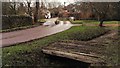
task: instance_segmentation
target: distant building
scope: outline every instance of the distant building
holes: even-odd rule
[[[51,14],[49,10],[47,10],[45,16],[46,20],[47,19],[51,18]]]

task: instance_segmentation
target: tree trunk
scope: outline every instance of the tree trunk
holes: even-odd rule
[[[102,27],[103,27],[103,20],[100,20],[100,22],[99,26]]]
[[[28,2],[28,13],[31,17],[32,16],[31,11],[31,9],[30,4],[32,3]]]
[[[34,16],[34,23],[37,23],[38,18],[38,14],[39,6],[39,0],[36,0],[36,8]]]
[[[16,2],[14,2],[14,6],[13,7],[15,16],[16,14]]]

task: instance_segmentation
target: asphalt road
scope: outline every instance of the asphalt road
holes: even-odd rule
[[[0,39],[1,43],[0,44],[1,46],[0,47],[10,46],[14,44],[25,42],[40,38],[44,38],[43,37],[58,33],[59,32],[61,32],[70,28],[72,25],[70,22],[65,22],[67,23],[62,22],[58,24],[53,26],[40,26],[36,27],[23,30],[16,31],[10,32],[5,33],[0,33],[0,36],[2,34],[2,37]],[[52,18],[54,19],[50,19],[50,21],[54,21],[58,19],[56,18]]]

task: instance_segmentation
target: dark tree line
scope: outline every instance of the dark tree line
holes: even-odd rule
[[[34,23],[36,23],[38,19],[38,15],[39,7],[40,3],[39,5],[39,0],[36,0],[35,5],[35,7],[31,7],[31,1],[30,0],[26,0],[27,2],[28,3],[22,2],[2,2],[2,15],[25,15],[34,16]],[[33,10],[34,9],[36,10]]]
[[[67,6],[62,8],[58,7],[52,8],[51,6],[54,4],[56,5],[56,4],[58,5],[57,3],[55,4],[55,3],[51,3],[51,4],[49,3],[48,5],[50,9],[50,10],[54,16],[58,16],[61,11],[62,13],[62,9],[65,8],[72,13],[76,13],[77,15],[77,19],[78,17],[78,16],[82,18],[91,18],[89,19],[93,18],[101,22],[100,23],[99,25],[102,26],[103,22],[106,20],[120,20],[120,2],[76,2],[73,4],[71,4]],[[42,3],[38,2],[41,0],[36,0],[35,4],[34,2],[34,6],[35,7],[31,6],[32,1],[31,3],[31,0],[26,0],[27,2],[28,3],[22,2],[24,3],[14,2],[3,2],[2,5],[2,11],[3,13],[1,14],[6,15],[17,15],[27,13],[27,15],[32,16],[34,16],[34,22],[36,23],[38,19],[38,15],[40,11],[39,12],[40,6],[41,5],[43,5],[44,4]],[[77,12],[80,12],[81,14],[82,15],[78,15]],[[47,1],[46,3],[43,3],[45,4],[47,5]],[[60,3],[59,5],[60,6]]]
[[[119,16],[120,17],[118,8],[119,10],[120,8],[120,3],[118,2],[102,2],[104,3],[100,2],[99,3],[95,2],[97,3],[90,3],[91,8],[95,14],[95,18],[96,17],[98,21],[100,21],[99,27],[100,26],[102,26],[103,22],[107,20],[120,20]]]
[[[73,3],[75,4],[70,4],[67,9],[73,12],[77,12],[75,13],[79,12],[82,14],[78,16],[82,17],[80,18],[84,18],[89,19],[87,18],[91,19],[93,18],[94,19],[100,21],[99,27],[100,25],[101,27],[104,21],[113,20],[120,20],[120,12],[119,14],[120,10],[120,2],[82,2],[78,1],[78,2]]]

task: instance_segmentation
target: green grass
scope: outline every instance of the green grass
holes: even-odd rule
[[[94,24],[99,24],[99,21],[93,20],[76,20],[74,21],[70,21],[74,24],[82,24],[83,22],[83,24],[87,23]],[[118,24],[119,21],[104,21],[103,24]]]
[[[44,19],[39,19],[38,21],[39,23],[43,23],[47,21]]]
[[[118,24],[119,21],[105,21],[104,24]]]
[[[105,60],[106,60],[108,66],[119,66],[120,65],[119,56],[119,50],[120,46],[119,48],[120,38],[119,31],[120,31],[119,29],[120,27],[116,28],[113,28],[113,30],[118,31],[118,33],[114,36],[111,38],[107,38],[107,44],[103,44],[106,45],[107,45],[106,48],[105,52],[106,52]]]
[[[72,24],[82,24],[84,22],[81,20],[74,20],[76,21],[71,21]]]
[[[99,23],[99,21],[93,20],[74,20],[76,21],[71,21],[72,24],[82,24],[86,23],[97,24]]]
[[[106,33],[108,31],[107,29],[93,26],[92,27],[88,26],[90,27],[86,26],[85,27],[79,26],[75,26],[73,27],[68,30],[64,31],[60,33],[58,33],[54,35],[49,36],[44,38],[35,40],[28,42],[14,45],[14,46],[2,48],[3,52],[2,56],[3,66],[8,66],[13,65],[11,66],[17,65],[17,66],[21,65],[19,66],[33,65],[31,66],[36,65],[40,65],[41,67],[41,63],[43,65],[49,64],[47,63],[51,63],[52,62],[48,62],[48,60],[44,58],[44,54],[41,54],[41,49],[42,47],[52,43],[55,42],[62,40],[84,40],[84,41],[92,39],[97,37],[101,35]]]

